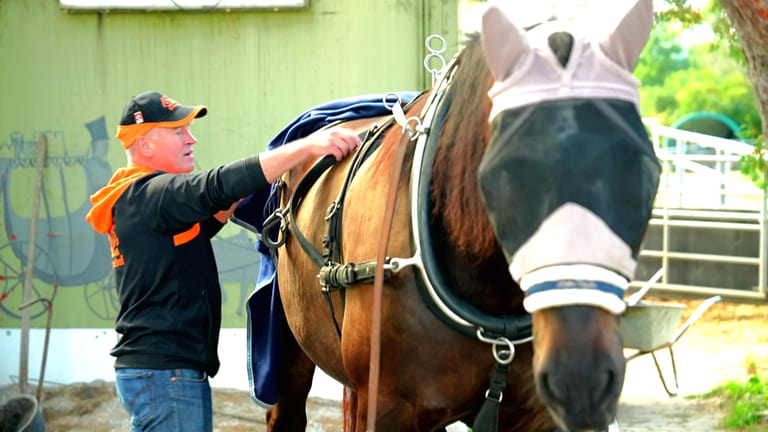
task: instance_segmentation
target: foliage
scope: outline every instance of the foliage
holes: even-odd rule
[[[635,69],[635,74],[641,81],[640,98],[644,116],[657,118],[659,123],[668,125],[691,113],[705,111],[722,114],[741,124],[744,139],[756,137],[761,128],[760,111],[744,63],[736,58],[719,37],[684,44],[686,36],[697,30],[700,34],[705,19],[716,21],[712,16],[714,9],[707,9],[702,16],[686,7],[682,9],[662,12]]]
[[[765,190],[767,185],[765,180],[768,176],[768,164],[766,164],[766,157],[765,140],[763,135],[753,141],[754,150],[751,154],[741,156],[739,163],[740,171],[745,175],[758,187],[763,190]]]
[[[681,23],[688,26],[702,23],[702,14],[693,8],[688,4],[688,0],[664,0],[665,7],[657,13],[657,22],[674,22]]]
[[[734,27],[731,23],[718,0],[710,0],[706,10],[707,21],[714,32],[718,37],[713,44],[713,48],[725,53],[743,67],[746,67],[746,60]],[[765,191],[768,169],[765,158],[765,137],[755,125],[760,124],[759,114],[755,116],[750,114],[751,119],[746,122],[745,129],[743,133],[744,137],[752,137],[751,141],[755,148],[752,154],[748,154],[741,157],[739,163],[740,171],[748,177],[758,187]],[[755,111],[759,110],[753,96],[749,102],[755,105]]]
[[[651,33],[646,47],[639,58],[633,73],[642,81],[641,91],[648,88],[662,87],[668,75],[675,72],[686,70],[690,68],[690,62],[678,40],[680,36],[681,31],[674,26],[665,24],[658,24]]]
[[[695,112],[708,111],[723,114],[737,122],[741,129],[739,138],[755,145],[755,151],[741,157],[739,163],[740,170],[759,188],[765,189],[768,175],[768,166],[759,105],[754,95],[752,85],[746,70],[746,60],[735,30],[718,0],[710,0],[700,12],[691,6],[689,0],[664,0],[664,7],[656,14],[656,25],[635,69],[635,75],[641,80],[640,97],[645,117],[654,117],[661,124],[670,125],[683,116]],[[715,36],[712,40],[685,48],[681,42],[684,32],[707,26]]]
[[[728,429],[733,429],[748,432],[765,431],[768,426],[768,380],[763,380],[757,375],[753,375],[744,383],[730,382],[713,390],[701,397],[706,398],[719,397],[723,399],[728,412],[723,421],[723,426]]]
[[[734,27],[731,23],[720,3],[719,0],[710,0],[705,12],[708,24],[718,37],[714,42],[716,46],[729,54],[729,56],[743,65],[746,65],[746,58],[742,49],[741,44]]]

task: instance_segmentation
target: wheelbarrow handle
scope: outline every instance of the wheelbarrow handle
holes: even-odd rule
[[[714,304],[722,300],[722,297],[718,295],[708,298],[700,304],[694,312],[685,322],[682,327],[678,330],[670,343],[670,345],[675,343],[687,330],[690,327]]]

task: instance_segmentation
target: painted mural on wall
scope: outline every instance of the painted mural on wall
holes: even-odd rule
[[[73,154],[68,150],[65,134],[57,131],[42,131],[26,135],[20,132],[11,132],[7,140],[0,139],[0,196],[4,236],[0,236],[0,327],[11,328],[19,326],[26,276],[30,263],[32,275],[30,279],[31,299],[27,306],[35,326],[44,326],[49,310],[47,306],[50,301],[53,327],[103,328],[112,327],[119,306],[112,276],[110,252],[107,237],[94,232],[84,219],[90,208],[89,196],[107,183],[114,170],[106,156],[111,145],[104,117],[84,123],[92,139],[84,154]],[[229,224],[212,242],[217,258],[222,285],[224,326],[243,327],[245,301],[257,278],[259,254],[254,250],[255,238],[242,228]],[[43,170],[43,186],[40,190],[36,233],[33,248],[30,230],[33,224],[37,144],[43,133],[49,144]]]

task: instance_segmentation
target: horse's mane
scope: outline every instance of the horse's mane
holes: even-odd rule
[[[433,170],[432,200],[434,204],[433,214],[443,225],[454,247],[473,256],[479,260],[489,257],[498,247],[481,198],[479,186],[476,175],[489,138],[488,120],[491,104],[487,92],[493,82],[481,48],[479,34],[471,34],[457,58],[458,66],[449,91],[451,105],[440,131],[439,146],[436,152]]]

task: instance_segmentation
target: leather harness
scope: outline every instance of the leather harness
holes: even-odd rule
[[[416,266],[417,282],[422,297],[432,312],[447,325],[467,336],[498,346],[506,346],[528,340],[532,333],[531,317],[527,314],[495,316],[479,310],[452,292],[450,281],[443,276],[433,250],[429,220],[429,194],[431,166],[437,144],[438,130],[451,101],[447,86],[433,91],[422,115],[428,123],[418,140],[414,156],[411,197],[413,242],[417,250],[413,257],[405,258],[387,257],[383,267],[385,280],[405,266]],[[339,291],[343,302],[346,288],[359,284],[370,284],[375,280],[376,259],[353,263],[341,263],[341,231],[344,202],[348,188],[362,164],[380,146],[384,133],[398,121],[391,115],[379,125],[375,125],[363,133],[363,143],[356,153],[337,197],[329,206],[326,215],[327,227],[321,251],[307,239],[296,224],[294,217],[307,193],[323,173],[336,163],[332,155],[319,159],[298,182],[285,208],[275,210],[263,223],[262,240],[273,252],[275,259],[277,249],[284,244],[288,231],[295,235],[298,243],[319,269],[318,278],[339,335],[340,330],[330,298],[330,292]],[[280,179],[273,193],[282,194],[286,185]],[[404,107],[406,113],[419,98],[423,97],[424,92]],[[281,233],[275,237],[269,234],[278,227]]]
[[[264,221],[262,240],[276,258],[276,250],[284,244],[289,230],[293,234],[303,250],[319,269],[318,278],[338,335],[341,336],[340,328],[330,296],[333,291],[339,291],[343,303],[346,288],[359,284],[369,284],[374,282],[377,263],[376,259],[355,263],[341,263],[341,232],[344,203],[348,189],[363,163],[380,147],[384,134],[395,122],[394,116],[389,116],[380,124],[375,124],[361,135],[362,145],[354,154],[352,163],[346,173],[343,184],[336,198],[329,206],[326,212],[326,233],[322,242],[322,251],[318,250],[303,234],[291,215],[295,215],[307,194],[323,173],[332,167],[336,161],[330,154],[318,160],[298,182],[285,208],[276,210]],[[286,186],[281,178],[273,193],[282,194]],[[280,232],[277,241],[272,241],[269,233],[279,226]],[[404,109],[409,110],[424,93],[411,101]],[[383,277],[387,279],[392,275],[392,270],[386,269]],[[338,121],[324,128],[329,128],[339,125]]]
[[[456,64],[452,63],[444,75],[439,87],[433,89],[424,111],[418,121],[424,120],[426,125],[419,123],[418,137],[412,170],[411,217],[413,241],[417,250],[412,258],[385,257],[391,225],[384,223],[387,232],[382,234],[376,259],[355,263],[343,263],[341,255],[341,232],[344,203],[349,186],[363,163],[380,145],[385,131],[397,123],[404,127],[403,139],[398,143],[400,156],[395,163],[402,165],[405,144],[410,141],[413,130],[407,127],[403,112],[407,112],[424,93],[413,99],[400,113],[401,119],[395,114],[389,117],[380,125],[374,125],[361,136],[363,143],[355,155],[337,197],[329,206],[326,212],[327,225],[321,252],[306,238],[296,224],[294,217],[307,193],[323,173],[336,163],[334,156],[327,156],[318,160],[297,184],[285,208],[275,210],[263,223],[262,240],[271,250],[273,259],[277,260],[277,249],[284,244],[289,228],[305,252],[319,269],[318,278],[337,333],[341,338],[341,332],[330,295],[334,291],[338,291],[344,305],[345,289],[354,285],[374,283],[373,326],[380,326],[381,295],[383,282],[405,266],[415,266],[420,294],[428,307],[439,319],[458,332],[492,345],[492,351],[496,366],[483,406],[474,423],[480,429],[496,430],[499,407],[510,363],[514,357],[514,344],[528,342],[532,337],[531,316],[527,314],[496,316],[481,311],[452,293],[436,261],[430,236],[429,217],[429,190],[432,162],[437,144],[437,134],[430,134],[430,129],[438,129],[450,104],[448,85]],[[372,328],[371,349],[370,385],[378,387],[379,337],[380,327]],[[369,398],[369,428],[374,428],[376,413],[376,398]],[[389,199],[384,217],[390,219],[394,206],[394,200]],[[287,186],[280,179],[273,193],[282,194]],[[271,241],[270,232],[279,227],[278,241]],[[393,172],[399,175],[400,167],[393,167]],[[398,189],[396,183],[389,188]]]

